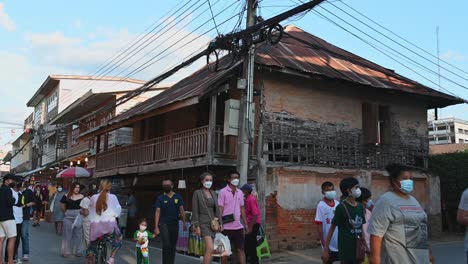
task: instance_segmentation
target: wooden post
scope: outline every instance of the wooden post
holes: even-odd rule
[[[215,138],[216,119],[217,103],[217,95],[216,93],[211,96],[210,101],[209,125],[208,130],[208,143],[207,141],[208,147],[208,163],[212,163],[215,151],[215,143],[216,145]]]

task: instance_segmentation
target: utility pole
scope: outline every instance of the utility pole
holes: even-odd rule
[[[241,97],[239,115],[238,157],[238,164],[237,169],[240,174],[240,182],[243,184],[247,182],[247,176],[249,168],[250,152],[250,142],[254,135],[251,129],[253,121],[252,109],[254,78],[254,69],[255,45],[251,45],[248,49],[248,52],[244,60],[242,76],[242,81],[239,83],[244,83],[237,88],[243,89]],[[247,0],[247,18],[246,27],[248,28],[256,24],[256,16],[257,0]]]
[[[439,90],[441,87],[441,83],[440,66],[440,57],[439,40],[439,28],[437,25],[436,30],[437,48],[437,56],[438,74],[438,80]],[[437,120],[439,119],[439,113],[438,108],[435,108],[434,111],[434,119]]]

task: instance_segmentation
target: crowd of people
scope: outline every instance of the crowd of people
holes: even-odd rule
[[[360,186],[359,181],[355,177],[343,178],[338,185],[342,196],[338,199],[334,184],[327,181],[321,185],[323,199],[317,205],[315,219],[318,229],[318,234],[323,250],[322,263],[332,263],[339,261],[344,264],[365,263],[432,263],[433,259],[428,241],[427,216],[420,204],[411,194],[414,188],[411,170],[403,165],[391,164],[387,166],[391,189],[385,193],[374,203],[369,189]],[[219,232],[229,239],[238,263],[259,263],[256,250],[257,238],[262,222],[260,210],[252,185],[246,184],[239,188],[240,176],[238,172],[232,171],[226,175],[226,186],[217,192],[213,190],[214,174],[207,172],[200,175],[200,188],[192,194],[192,232],[203,239],[205,245],[203,263],[211,263],[215,250],[215,238]],[[117,196],[111,193],[112,183],[108,180],[102,180],[99,186],[92,184],[84,191],[80,183],[73,183],[67,192],[59,185],[48,202],[57,235],[62,237],[61,253],[64,258],[86,254],[86,263],[95,263],[98,243],[103,239],[111,241],[112,249],[106,263],[113,264],[117,253],[122,246],[123,235],[118,223],[122,209]],[[3,177],[3,184],[0,188],[0,246],[6,240],[5,263],[11,264],[20,259],[17,252],[21,241],[22,247],[22,261],[29,261],[29,216],[34,215],[33,226],[38,226],[44,198],[41,190],[8,174]],[[147,219],[133,220],[136,216],[136,200],[131,192],[127,203],[135,231],[132,236],[136,243],[135,252],[138,264],[149,263],[148,240],[160,235],[162,242],[162,264],[175,264],[176,247],[179,230],[179,221],[183,222],[184,232],[187,227],[183,196],[174,192],[173,180],[167,179],[162,182],[163,193],[154,202],[154,234],[147,230],[148,224]],[[460,224],[468,226],[468,189],[462,197],[457,218]],[[221,263],[227,263],[228,256],[220,255]],[[468,232],[465,244],[468,258]],[[1,257],[4,248],[0,247]]]

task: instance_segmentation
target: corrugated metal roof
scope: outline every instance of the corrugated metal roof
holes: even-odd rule
[[[372,87],[389,89],[432,97],[432,100],[440,101],[441,106],[464,102],[461,99],[439,92],[400,75],[395,72],[335,46],[294,26],[287,26],[284,31],[293,37],[285,36],[275,47],[265,42],[256,47],[256,65],[282,69],[288,69],[306,74],[347,81]],[[241,64],[242,60],[235,63],[226,69],[214,73],[206,66],[176,84],[160,94],[136,106],[111,120],[109,124],[118,123],[138,115],[142,115],[175,102],[198,97],[206,94],[214,83],[218,81]],[[230,59],[226,57],[220,60],[220,65],[227,64]]]
[[[395,90],[453,101],[452,104],[464,102],[463,100],[437,91],[407,78],[396,73],[392,70],[385,68],[361,57],[337,47],[325,41],[294,26],[287,26],[284,31],[287,33],[279,43],[273,47],[265,42],[257,47],[257,52],[256,63],[266,66],[293,70],[308,74],[321,76],[332,79],[338,79],[378,88],[382,88]]]

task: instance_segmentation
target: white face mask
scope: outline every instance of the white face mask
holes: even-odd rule
[[[141,231],[145,231],[147,228],[148,227],[144,225],[140,225],[140,229]]]
[[[336,195],[336,191],[326,191],[324,196],[326,197],[324,198],[331,200],[335,199]]]
[[[240,180],[238,179],[235,179],[231,180],[231,183],[232,185],[237,187],[239,184]]]
[[[205,181],[203,184],[204,187],[208,189],[210,189],[212,186],[213,182],[211,181]]]
[[[353,188],[351,191],[353,197],[355,198],[359,198],[361,195],[361,189],[359,188]]]
[[[59,191],[57,192],[61,192],[63,190],[60,186],[57,190]]]

